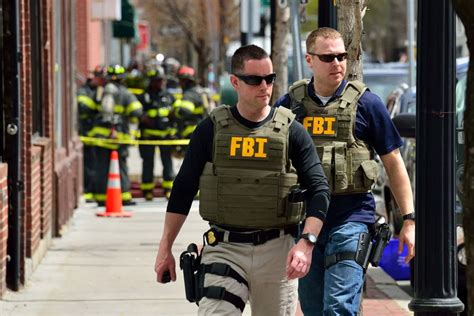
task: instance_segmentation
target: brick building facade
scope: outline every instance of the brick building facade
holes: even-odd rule
[[[0,120],[3,127],[0,137],[0,297],[8,287],[16,290],[23,285],[44,256],[53,237],[60,236],[72,215],[82,189],[82,146],[78,138],[75,108],[75,86],[75,1],[69,0],[0,0],[2,30],[1,51],[2,86]]]
[[[102,31],[103,26],[101,20],[93,20],[91,12],[92,0],[76,0],[75,19],[76,17],[76,63],[77,67],[76,71],[77,75],[77,80],[79,84],[83,83],[88,74],[95,66],[104,64],[105,57],[104,54],[104,43]]]

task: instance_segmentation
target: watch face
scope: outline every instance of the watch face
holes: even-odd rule
[[[302,239],[303,238],[309,241],[310,243],[315,244],[316,244],[317,238],[314,234],[308,233],[306,233],[302,235]]]

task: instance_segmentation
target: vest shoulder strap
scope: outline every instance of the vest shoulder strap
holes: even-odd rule
[[[229,114],[229,110],[230,106],[228,105],[221,105],[212,110],[213,111],[209,114],[212,120],[215,124],[219,124],[223,127],[228,126],[230,117]]]
[[[275,131],[280,131],[284,125],[289,126],[294,119],[295,118],[295,114],[290,110],[286,108],[282,107],[279,107],[275,109],[276,112],[274,116],[273,120],[275,123],[275,128],[274,126]]]
[[[367,88],[365,84],[359,81],[351,81],[347,83],[346,87],[345,87],[341,97],[342,102],[340,104],[340,108],[345,108],[349,105],[354,103],[358,101],[359,97],[360,98]]]
[[[307,96],[307,87],[310,81],[309,79],[301,79],[303,80],[296,81],[289,89],[289,94],[292,99],[293,100],[299,103],[300,102]]]

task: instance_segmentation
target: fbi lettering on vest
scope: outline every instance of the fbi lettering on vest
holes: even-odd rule
[[[232,158],[244,158],[263,159],[267,159],[268,138],[264,137],[248,137],[232,136],[230,139],[229,156]]]
[[[336,137],[337,133],[336,134],[337,128],[337,118],[334,116],[308,116],[303,119],[303,125],[306,130],[313,136],[329,136]]]

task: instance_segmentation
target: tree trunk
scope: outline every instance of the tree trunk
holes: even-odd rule
[[[362,80],[362,51],[361,40],[363,28],[362,17],[366,7],[366,1],[364,0],[355,1],[351,0],[337,0],[338,24],[339,30],[343,36],[344,41],[348,54],[346,77],[349,80]]]
[[[463,223],[465,243],[468,264],[467,265],[466,281],[468,290],[468,305],[471,311],[466,314],[470,315],[474,309],[474,209],[474,116],[473,110],[474,100],[474,62],[471,57],[469,66],[467,84],[466,99],[464,116],[465,150],[465,159],[464,180],[463,187],[464,191],[463,198]],[[453,0],[453,5],[457,13],[464,25],[467,39],[467,44],[472,57],[474,50],[474,7],[471,0]]]
[[[276,18],[274,34],[274,40],[272,44],[272,50],[271,54],[273,63],[274,72],[278,74],[273,87],[273,94],[271,100],[271,105],[275,103],[278,98],[288,92],[288,48],[287,50],[288,45],[289,25],[290,11],[289,7],[281,8],[276,2],[278,1],[272,1],[272,5],[276,5]]]
[[[363,65],[362,60],[362,47],[361,40],[363,29],[362,19],[365,12],[366,4],[366,0],[360,0],[356,1],[350,0],[338,0],[337,3],[338,28],[340,33],[342,34],[348,55],[346,75],[346,79],[350,81],[355,80],[362,80],[362,69]],[[358,315],[363,316],[363,296],[362,294]]]
[[[217,70],[217,79],[224,73],[226,65],[226,61],[227,57],[226,55],[228,46],[232,39],[236,37],[236,35],[240,35],[238,24],[239,10],[239,4],[236,5],[234,1],[224,0],[219,0],[219,64]]]

